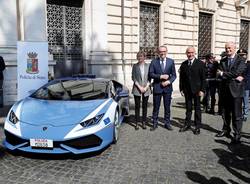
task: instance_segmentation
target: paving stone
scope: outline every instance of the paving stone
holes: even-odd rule
[[[127,121],[121,126],[119,142],[110,146],[101,153],[86,156],[74,157],[67,156],[66,158],[55,159],[55,157],[49,159],[32,157],[9,153],[0,145],[0,184],[12,183],[19,184],[25,183],[54,184],[100,184],[132,184],[136,183],[149,184],[189,184],[196,183],[205,184],[209,183],[222,184],[238,183],[242,184],[246,183],[250,183],[250,122],[244,122],[243,129],[242,144],[238,145],[231,145],[229,139],[225,138],[214,138],[215,134],[222,128],[222,120],[220,116],[207,114],[203,113],[202,117],[203,121],[203,125],[200,135],[194,135],[192,131],[179,133],[179,129],[183,124],[185,116],[185,110],[183,107],[183,98],[179,98],[172,101],[171,116],[174,131],[166,131],[160,121],[159,128],[152,132],[149,130],[150,122],[146,130],[140,129],[135,132],[133,124],[133,118],[127,118]],[[4,139],[3,126],[0,126],[0,141]],[[150,101],[148,115],[151,116],[152,110],[152,101]],[[163,116],[163,108],[161,107],[159,116],[161,121]],[[133,116],[133,105],[130,112]]]

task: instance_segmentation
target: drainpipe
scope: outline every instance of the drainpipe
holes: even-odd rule
[[[23,11],[22,7],[23,7],[20,1],[21,0],[16,0],[16,4],[17,20],[17,33],[18,41],[23,41],[24,39],[24,24]]]
[[[126,81],[125,66],[125,48],[124,37],[125,32],[124,17],[124,1],[126,0],[122,0],[121,3],[121,44],[122,48],[121,46],[122,51],[121,49],[122,57],[121,55],[122,63],[122,67],[123,77],[124,85],[126,85]]]

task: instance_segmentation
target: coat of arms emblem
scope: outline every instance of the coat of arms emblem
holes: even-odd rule
[[[38,67],[38,57],[37,59],[38,54],[35,52],[31,52],[27,53],[28,57],[27,62],[27,67],[26,72],[30,74],[35,74],[39,72]]]

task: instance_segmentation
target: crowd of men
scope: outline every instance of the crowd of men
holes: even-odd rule
[[[243,121],[247,121],[249,108],[248,104],[250,84],[250,64],[247,60],[247,51],[243,49],[236,51],[236,46],[234,42],[227,42],[225,45],[225,51],[222,52],[220,61],[216,60],[212,53],[209,53],[205,56],[205,60],[201,60],[195,57],[196,52],[194,47],[187,47],[186,52],[187,60],[183,61],[179,70],[179,88],[181,95],[185,97],[185,105],[186,111],[185,122],[178,132],[185,132],[191,128],[192,111],[194,107],[194,126],[193,133],[199,136],[202,123],[201,103],[206,113],[215,114],[215,109],[216,99],[218,99],[218,114],[221,115],[223,122],[222,130],[215,137],[227,137],[231,139],[233,143],[240,143],[242,124]],[[153,100],[152,125],[150,130],[153,131],[158,127],[158,117],[161,100],[163,97],[164,113],[164,127],[169,131],[173,130],[170,119],[170,111],[173,87],[172,84],[176,78],[176,73],[174,60],[166,56],[168,51],[166,46],[160,46],[158,49],[158,58],[152,60],[149,66],[145,63],[145,55],[142,51],[137,54],[138,63],[133,66],[132,79],[134,81],[133,92],[135,99],[136,108],[135,112],[136,122],[136,130],[139,130],[140,99],[147,97],[143,104],[143,118],[142,127],[146,130],[145,123],[147,114],[145,108],[147,105],[148,97],[151,93],[152,86]],[[233,129],[233,137],[231,134],[231,129]],[[144,68],[150,68],[147,70]]]

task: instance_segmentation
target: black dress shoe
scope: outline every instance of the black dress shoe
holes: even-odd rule
[[[169,124],[165,124],[164,126],[167,130],[172,131],[173,129],[171,125]]]
[[[238,135],[235,135],[232,139],[231,143],[234,144],[240,144],[242,142],[240,140],[241,136],[237,134]]]
[[[225,137],[230,138],[231,137],[229,132],[225,131],[222,131],[218,133],[214,136],[217,137]]]
[[[193,133],[196,135],[199,135],[200,133],[200,128],[196,128]]]
[[[154,126],[150,128],[150,131],[154,131],[157,127],[154,127]]]
[[[190,125],[186,125],[182,127],[179,131],[180,132],[184,132],[190,129]]]
[[[154,131],[157,127],[158,129],[158,125],[157,124],[153,124],[153,127],[150,128],[150,131]]]
[[[137,124],[136,122],[135,130],[139,130],[138,122]]]

